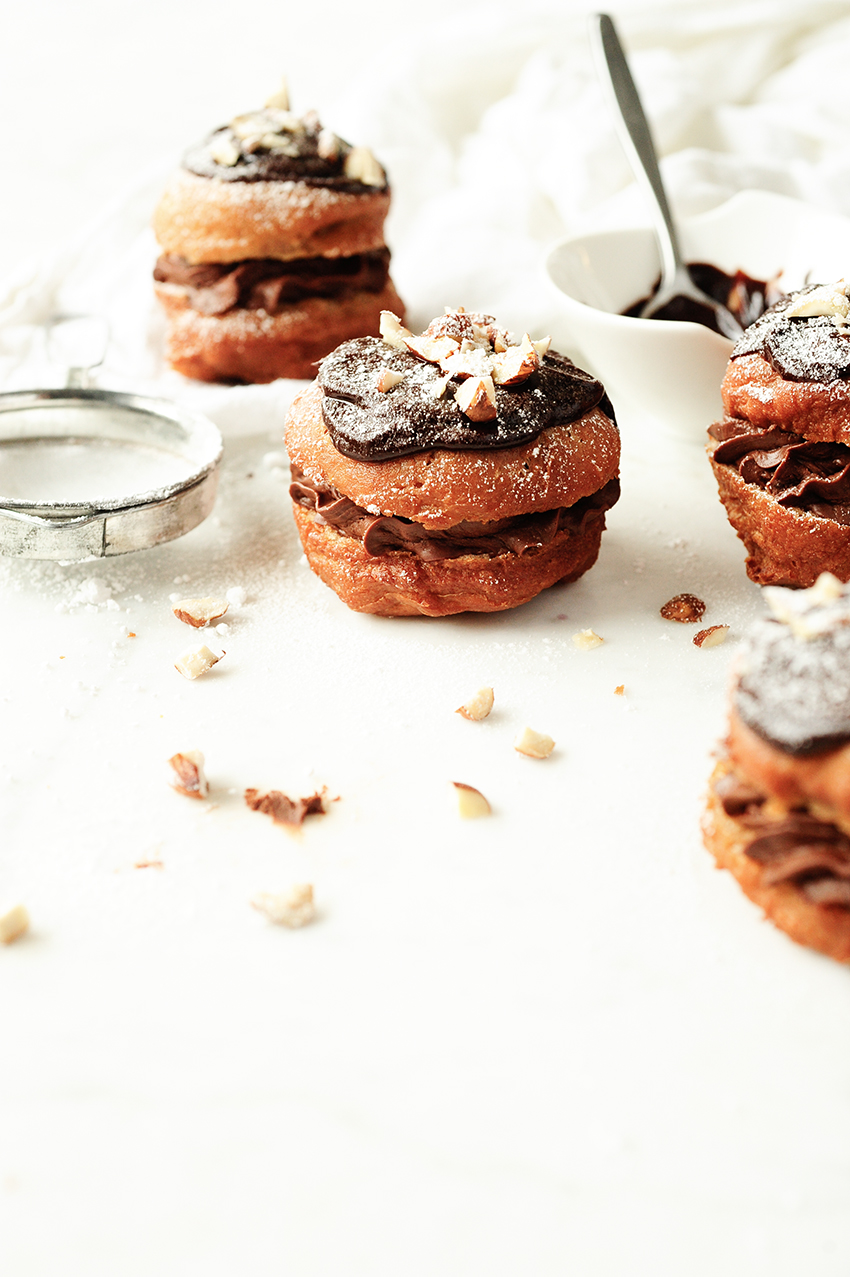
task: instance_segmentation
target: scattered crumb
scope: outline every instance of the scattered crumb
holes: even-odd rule
[[[20,938],[28,930],[30,923],[28,912],[22,904],[17,904],[0,916],[0,943],[9,944]]]
[[[491,687],[482,687],[477,691],[463,704],[455,712],[472,721],[480,721],[486,718],[492,710],[494,702],[494,693]]]
[[[313,884],[296,884],[279,894],[260,893],[251,900],[252,907],[265,914],[273,923],[296,929],[312,923],[316,918]]]
[[[133,868],[140,869],[151,868],[164,869],[164,861],[157,859],[151,859],[149,860],[142,860],[135,863]]]
[[[126,637],[132,639],[137,637],[137,633],[132,631],[128,631]],[[61,658],[59,659],[63,659],[65,658]]]
[[[625,689],[624,685],[618,685],[614,690],[614,694],[621,697],[625,695]]]
[[[728,625],[715,625],[700,631],[693,637],[693,644],[700,648],[712,648],[721,645],[726,641],[730,628]]]
[[[463,782],[449,782],[450,795],[454,800],[454,806],[459,816],[463,819],[473,819],[483,817],[491,814],[491,807],[485,796],[477,789]]]
[[[243,587],[239,586],[229,588],[226,592],[225,597],[230,605],[237,609],[244,605],[247,597],[247,592]]]
[[[198,799],[205,799],[209,791],[208,783],[204,773],[204,754],[197,749],[174,754],[168,761],[172,771],[169,783],[178,792],[186,796]]]
[[[309,814],[325,814],[327,810],[325,789],[308,796],[293,800],[280,791],[272,790],[263,793],[255,789],[249,788],[244,791],[245,802],[251,809],[271,816],[274,823],[293,826],[301,825]]]
[[[705,612],[706,606],[705,602],[693,594],[683,593],[673,597],[660,608],[660,615],[665,619],[685,623],[695,623],[701,619]]]
[[[591,629],[585,629],[573,635],[572,640],[573,644],[580,650],[591,650],[603,644],[604,639]]]
[[[514,740],[514,749],[527,756],[539,759],[543,759],[550,756],[555,746],[555,741],[547,735],[539,733],[528,727],[524,727]]]

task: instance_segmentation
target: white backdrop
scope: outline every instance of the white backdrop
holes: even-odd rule
[[[103,384],[150,386],[207,407],[229,439],[216,515],[181,542],[126,559],[67,567],[0,561],[0,903],[22,899],[33,913],[33,935],[0,953],[0,1271],[42,1277],[215,1277],[225,1274],[590,1277],[845,1277],[850,1189],[850,1026],[847,971],[795,947],[765,924],[700,847],[698,820],[734,645],[702,652],[657,607],[683,588],[707,599],[706,624],[731,623],[735,637],[760,608],[698,445],[666,439],[622,405],[624,498],[611,515],[599,564],[582,582],[501,617],[394,623],[351,615],[301,565],[274,452],[291,388],[192,388],[162,369],[148,281],[154,248],[145,226],[161,181],[189,142],[265,97],[285,69],[298,108],[317,105],[332,128],[375,148],[394,178],[393,271],[416,321],[452,302],[492,308],[502,321],[540,336],[556,318],[538,270],[544,245],[567,229],[644,217],[590,67],[583,5],[499,3],[431,9],[366,0],[358,5],[32,3],[4,16],[0,223],[0,377],[17,386],[46,373],[34,333],[56,304],[76,303],[109,313],[116,334]],[[742,186],[765,186],[850,215],[850,4],[755,2],[613,5],[651,112],[679,209],[707,208]],[[228,658],[199,684],[184,684],[170,667],[186,636],[168,610],[172,592],[215,594],[238,584],[248,598],[229,614]],[[245,785],[306,791],[323,782],[342,798],[330,815],[293,841],[240,801]],[[246,905],[252,893],[312,879],[322,918],[301,934],[270,927]],[[168,792],[162,760],[187,747],[205,750],[214,792],[208,812]],[[479,785],[497,809],[491,820],[461,828],[440,803],[447,777]],[[559,741],[554,757],[540,766],[514,755],[509,742],[525,721]],[[451,713],[469,691],[491,681],[498,712],[476,727]],[[602,649],[578,653],[569,635],[590,626],[606,637]]]

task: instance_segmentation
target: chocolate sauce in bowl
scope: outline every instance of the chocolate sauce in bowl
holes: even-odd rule
[[[778,286],[776,278],[765,281],[756,279],[740,270],[730,275],[710,263],[696,262],[686,266],[695,285],[730,311],[744,329],[751,325],[772,305],[786,295]],[[720,333],[715,311],[690,298],[678,296],[648,318],[698,323]],[[638,300],[622,312],[625,316],[639,318],[643,308],[657,294],[660,283],[660,275],[650,295]]]

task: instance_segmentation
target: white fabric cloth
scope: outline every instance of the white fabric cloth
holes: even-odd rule
[[[390,171],[395,199],[388,226],[394,277],[415,328],[450,304],[489,310],[510,328],[540,336],[550,329],[557,304],[540,267],[546,245],[560,236],[596,225],[632,224],[648,218],[613,129],[611,112],[593,69],[584,6],[541,0],[537,4],[494,3],[440,23],[422,23],[415,40],[387,37],[373,65],[349,81],[322,115],[343,134],[371,145]],[[680,215],[705,210],[747,187],[769,188],[850,215],[850,107],[845,68],[850,62],[850,5],[842,0],[757,0],[711,3],[680,0],[662,5],[620,4],[613,10],[654,130],[672,203]],[[148,222],[170,166],[166,160],[117,196],[81,237],[0,284],[0,382],[4,389],[61,383],[62,371],[49,363],[41,326],[56,311],[104,314],[113,334],[99,385],[166,395],[207,411],[226,433],[274,429],[299,383],[230,388],[190,383],[164,366],[161,354],[163,324],[152,296],[150,275],[157,251]]]

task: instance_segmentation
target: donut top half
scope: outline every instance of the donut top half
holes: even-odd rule
[[[550,348],[548,339],[535,343],[526,335],[521,342],[498,327],[493,316],[458,310],[434,320],[420,337],[411,333],[385,311],[380,338],[361,338],[344,343],[321,362],[317,381],[322,393],[322,418],[335,448],[343,455],[357,461],[379,462],[439,448],[459,452],[512,448],[536,438],[547,427],[573,422],[598,406],[613,422],[615,414],[601,383]]]
[[[767,586],[763,592],[772,614],[750,629],[741,653],[737,684],[733,693],[734,708],[741,720],[757,735],[788,755],[806,757],[835,749],[850,741],[850,588],[826,572],[806,591]]]
[[[302,116],[278,107],[266,107],[261,110],[241,115],[215,130],[200,144],[189,150],[183,160],[184,168],[195,175],[228,182],[295,181],[317,188],[329,188],[354,194],[363,193],[364,189],[386,190],[387,178],[381,165],[367,148],[353,146],[322,125],[316,112],[309,112]]]
[[[723,384],[724,420],[709,427],[714,462],[735,468],[745,480],[764,489],[782,505],[801,509],[841,523],[850,523],[850,299],[844,280],[832,285],[809,285],[775,304],[745,332],[734,348]]]

